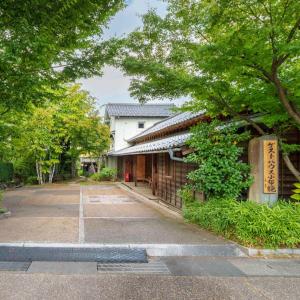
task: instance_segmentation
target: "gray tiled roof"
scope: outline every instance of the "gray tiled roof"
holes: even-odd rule
[[[141,105],[143,104],[123,103],[108,103],[106,106],[106,112],[108,116],[129,117],[168,117],[173,114],[172,113],[172,109],[176,106],[173,104],[149,104]]]
[[[153,153],[178,147],[184,145],[190,135],[191,134],[187,132],[177,135],[171,136],[161,139],[152,141],[145,143],[140,144],[126,148],[113,152],[109,153],[109,155],[116,156],[129,155],[147,153]]]
[[[145,130],[139,134],[129,139],[128,138],[128,142],[132,142],[140,138],[148,135],[161,130],[184,122],[199,116],[204,115],[205,111],[201,111],[196,113],[188,112],[179,113],[170,117],[159,122],[158,122],[149,128]]]

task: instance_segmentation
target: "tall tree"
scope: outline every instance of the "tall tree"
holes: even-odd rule
[[[23,109],[28,102],[41,102],[48,98],[48,91],[49,87],[53,89],[66,82],[93,74],[101,74],[101,67],[111,57],[111,53],[104,50],[100,40],[103,28],[111,17],[123,6],[123,0],[23,0],[1,0],[0,5],[0,115],[4,114],[11,109]]]
[[[75,85],[55,92],[59,98],[59,102],[56,98],[45,101],[42,106],[31,106],[30,113],[19,114],[21,117],[16,126],[16,132],[11,134],[7,141],[10,146],[10,152],[5,155],[22,170],[27,172],[24,176],[35,173],[26,170],[32,168],[34,164],[36,175],[40,184],[47,182],[51,183],[54,175],[58,172],[58,167],[62,162],[62,156],[66,157],[70,160],[72,168],[72,175],[75,176],[75,166],[81,154],[96,154],[101,156],[105,150],[109,148],[110,140],[110,135],[108,127],[103,124],[95,109],[95,101],[87,92],[80,90],[80,85]]]
[[[247,121],[261,134],[271,132],[277,134],[280,140],[284,159],[291,172],[300,180],[300,173],[292,164],[288,155],[291,151],[299,150],[299,145],[288,145],[284,143],[284,134],[289,127],[300,127],[300,13],[300,2],[285,0],[235,0],[225,1],[195,0],[169,0],[168,13],[163,19],[152,10],[143,17],[143,28],[132,33],[127,39],[120,41],[123,46],[119,63],[127,73],[135,78],[131,81],[130,93],[141,101],[146,101],[156,98],[189,96],[192,100],[186,105],[187,109],[197,110],[206,109],[209,114],[214,115],[222,113],[231,115]],[[261,127],[248,116],[254,113],[262,113],[260,120]]]
[[[87,154],[96,157],[100,159],[104,151],[108,149],[110,144],[110,134],[108,126],[104,125],[101,120],[95,107],[95,99],[90,96],[88,92],[80,90],[80,85],[77,84],[70,87],[65,95],[63,104],[59,102],[58,116],[59,116],[58,126],[65,129],[65,132],[62,144],[67,145],[66,152],[71,161],[72,176],[76,176],[76,163],[80,155]]]

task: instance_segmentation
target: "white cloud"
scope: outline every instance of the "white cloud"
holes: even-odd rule
[[[127,34],[134,30],[141,25],[141,15],[145,14],[151,7],[157,9],[158,14],[163,15],[166,13],[166,7],[167,7],[166,3],[159,0],[133,0],[131,1],[127,1],[128,5],[125,9],[117,13],[115,17],[111,21],[107,30],[104,31],[104,38],[106,39],[115,36],[122,36],[123,34]]]
[[[120,70],[112,67],[107,67],[103,69],[104,73],[102,77],[95,77],[87,79],[83,79],[79,80],[83,88],[88,91],[96,98],[99,105],[101,105],[110,102],[137,102],[136,99],[131,98],[128,90],[130,82],[130,77],[124,76]],[[141,15],[145,13],[151,8],[156,8],[158,13],[163,16],[166,12],[166,3],[159,0],[133,0],[127,1],[128,5],[124,10],[119,12],[111,21],[108,27],[104,32],[104,40],[114,36],[121,36],[129,33],[141,25]],[[173,103],[180,104],[184,102],[181,98]]]
[[[96,98],[99,105],[104,104],[108,102],[131,102],[135,101],[130,97],[128,90],[130,79],[129,77],[123,75],[121,71],[113,67],[105,67],[103,71],[104,71],[104,75],[101,77],[96,77],[85,79],[79,80],[85,90],[88,90],[92,96]]]

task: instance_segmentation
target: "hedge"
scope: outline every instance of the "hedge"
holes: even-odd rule
[[[13,165],[12,163],[0,162],[0,182],[7,182],[12,181],[13,177]]]
[[[300,247],[300,204],[280,201],[272,207],[262,204],[246,201],[241,202],[234,200],[210,200],[203,203],[187,201],[183,211],[185,219],[200,226],[222,235],[228,238],[236,241],[245,246],[251,247],[274,248],[295,248]]]

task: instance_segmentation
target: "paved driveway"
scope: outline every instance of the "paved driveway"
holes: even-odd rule
[[[144,243],[205,244],[222,244],[227,242],[222,239],[193,225],[187,224],[172,215],[161,211],[140,201],[131,193],[121,188],[116,184],[106,184],[91,186],[80,186],[76,184],[57,184],[52,186],[24,188],[6,192],[4,204],[13,213],[10,218],[0,220],[0,242],[48,242],[71,243]]]
[[[201,244],[205,243],[216,244],[223,243],[223,240],[193,225],[187,224],[170,214],[163,214],[161,210],[157,210],[138,200],[135,196],[116,185],[100,185],[96,186],[86,186],[82,187],[81,207],[82,213],[82,219],[81,223],[84,228],[80,228],[82,241],[90,243],[160,243]]]
[[[11,210],[12,216],[4,219],[0,219],[0,242],[72,242],[78,242],[78,229],[80,185],[61,185],[55,184],[51,186],[39,187],[26,187],[6,192],[4,198],[4,206]]]

